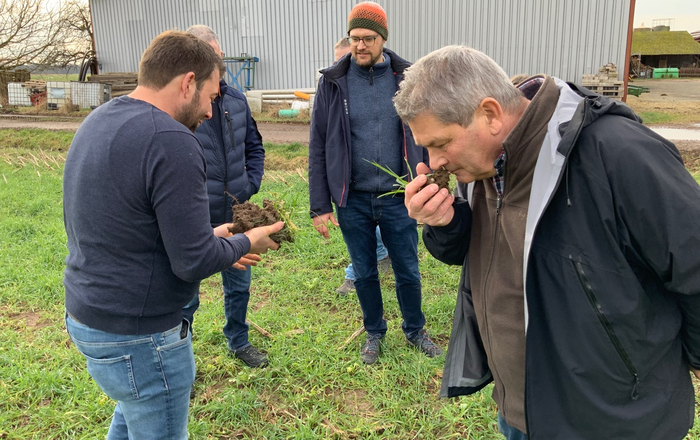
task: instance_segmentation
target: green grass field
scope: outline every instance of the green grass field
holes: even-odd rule
[[[190,439],[499,439],[490,386],[476,395],[449,400],[438,398],[444,358],[428,359],[406,344],[400,329],[401,320],[390,275],[381,275],[389,329],[381,364],[364,366],[357,355],[362,336],[341,349],[348,337],[361,326],[361,313],[355,295],[339,298],[333,291],[343,281],[343,270],[349,261],[339,230],[334,229],[328,242],[313,230],[308,214],[306,169],[295,165],[267,170],[260,193],[252,201],[260,203],[264,198],[282,200],[293,210],[293,222],[299,227],[295,242],[264,256],[262,264],[254,268],[249,319],[273,334],[271,339],[251,328],[251,342],[269,352],[270,367],[260,370],[249,369],[227,355],[226,342],[221,330],[224,321],[220,278],[216,275],[202,282],[201,307],[195,317],[194,349],[198,373],[190,414]],[[105,437],[114,405],[88,376],[83,358],[72,345],[65,331],[62,277],[66,248],[62,217],[62,168],[72,133],[35,130],[0,130],[0,372],[0,439],[93,439]],[[431,258],[421,244],[420,257],[427,327],[443,349],[447,346],[460,268],[446,266]],[[265,144],[270,163],[299,164],[291,159],[306,156],[306,147],[299,144],[280,146]],[[698,417],[690,438],[699,438]]]

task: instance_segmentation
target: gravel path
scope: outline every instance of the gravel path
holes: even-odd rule
[[[0,129],[6,129],[10,128],[19,129],[37,128],[51,130],[63,130],[76,131],[82,121],[82,118],[58,117],[29,116],[9,115],[0,115]],[[265,123],[258,123],[258,128],[265,142],[278,143],[293,143],[297,142],[309,145],[309,126],[306,124],[287,124]]]

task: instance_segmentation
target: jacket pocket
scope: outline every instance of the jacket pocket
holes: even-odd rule
[[[580,284],[597,318],[622,361],[626,367],[633,380],[632,390],[630,396],[632,400],[637,400],[639,396],[638,388],[640,383],[638,372],[625,348],[615,332],[610,322],[603,311],[602,307],[595,294],[581,263],[576,261],[571,260],[578,278]]]

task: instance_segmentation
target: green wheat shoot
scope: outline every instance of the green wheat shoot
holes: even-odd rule
[[[406,159],[405,160],[409,170],[409,175],[400,176],[390,169],[375,162],[364,159],[364,160],[373,165],[377,167],[386,173],[395,178],[396,182],[393,186],[397,187],[397,189],[392,191],[386,192],[378,197],[382,197],[390,195],[401,194],[405,192],[405,187],[410,181],[405,178],[410,175],[411,181],[414,177],[412,173],[411,168]]]

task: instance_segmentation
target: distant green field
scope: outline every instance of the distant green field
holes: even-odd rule
[[[31,80],[50,81],[78,81],[78,73],[74,74],[31,74]]]

